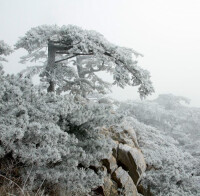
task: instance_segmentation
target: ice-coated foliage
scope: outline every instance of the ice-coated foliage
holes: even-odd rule
[[[199,154],[199,149],[195,147],[200,139],[200,108],[188,107],[181,104],[180,101],[185,101],[183,102],[189,103],[188,99],[184,97],[176,96],[169,94],[170,95],[164,94],[166,95],[161,95],[156,99],[152,101],[144,101],[142,102],[132,101],[128,103],[122,103],[119,109],[125,112],[129,116],[133,116],[140,121],[148,125],[155,127],[160,130],[169,135],[179,142],[177,145],[179,145],[187,151],[193,154]]]
[[[2,40],[0,40],[0,61],[7,61],[6,58],[2,57],[2,55],[5,56],[7,56],[12,53],[12,51],[11,47]]]
[[[172,94],[162,94],[160,95],[159,95],[157,99],[154,100],[154,102],[155,102],[162,106],[167,110],[174,110],[180,108],[182,106],[181,102],[183,102],[187,104],[191,103],[189,102],[191,101],[187,98],[182,96],[176,96]]]
[[[97,75],[98,72],[106,71],[113,75],[113,83],[123,88],[127,85],[139,86],[138,91],[142,99],[153,92],[154,92],[150,78],[149,72],[140,68],[137,64],[136,57],[142,55],[131,49],[115,45],[106,40],[103,35],[95,31],[85,30],[79,27],[71,25],[59,27],[55,25],[43,25],[30,29],[24,36],[19,39],[15,46],[17,49],[24,48],[29,54],[21,58],[21,62],[33,61],[43,61],[41,69],[42,69],[42,74],[40,75],[43,79],[52,84],[55,83],[58,92],[67,91],[84,96],[92,92],[105,93],[110,89],[110,85]]]
[[[63,96],[44,92],[38,87],[33,85],[29,79],[25,78],[21,78],[21,75],[14,76],[10,75],[5,76],[1,67],[0,72],[0,150],[0,157],[3,158],[10,155],[14,160],[23,164],[22,171],[21,171],[24,176],[23,180],[25,180],[29,172],[31,172],[29,182],[31,185],[31,179],[34,187],[40,186],[43,181],[46,183],[58,184],[71,193],[87,193],[102,184],[103,174],[100,170],[100,160],[109,156],[114,145],[111,140],[100,134],[99,127],[114,124],[120,121],[121,117],[116,115],[112,114],[112,106],[108,104],[98,104],[84,99],[80,97],[75,97],[68,95]],[[92,170],[92,166],[96,167],[97,171]]]
[[[130,125],[136,132],[138,139],[139,145],[142,150],[144,154],[147,165],[147,170],[142,180],[141,184],[146,187],[150,187],[152,193],[157,196],[164,196],[162,195],[171,196],[196,196],[200,194],[200,190],[198,184],[200,180],[200,176],[194,175],[195,168],[197,164],[197,160],[188,153],[183,151],[176,146],[176,141],[171,137],[164,134],[159,130],[153,127],[144,124],[140,122],[133,118],[129,117],[127,121]]]
[[[141,147],[148,165],[146,175],[142,183],[149,186],[156,195],[167,195],[172,196],[177,195],[190,196],[194,195],[195,196],[200,194],[199,181],[200,183],[200,152],[198,142],[200,138],[200,126],[199,122],[200,116],[200,110],[197,108],[188,107],[181,105],[180,101],[188,102],[187,98],[176,96],[170,94],[168,95],[161,95],[156,99],[152,101],[132,101],[121,103],[118,109],[119,113],[123,114],[134,117],[128,121],[131,122],[131,126],[135,129],[138,135],[139,145]]]

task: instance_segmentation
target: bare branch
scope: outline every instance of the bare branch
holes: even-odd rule
[[[76,55],[72,55],[72,56],[59,60],[55,61],[55,63],[58,63],[72,58],[78,56]]]
[[[78,55],[82,56],[80,55],[94,55],[94,53],[92,52],[88,53],[73,53],[73,54],[78,56]],[[69,54],[71,53],[66,53]]]
[[[93,55],[93,53],[73,53],[73,55],[69,57],[56,61],[54,62],[57,63],[58,63],[69,59],[80,55],[80,56],[83,55]],[[67,54],[71,54],[69,53],[64,53]]]
[[[66,51],[56,51],[57,54],[70,54]]]
[[[9,181],[10,181],[18,187],[21,192],[23,196],[25,196],[24,190],[16,183],[12,180],[3,175],[0,174],[0,177],[2,177]]]

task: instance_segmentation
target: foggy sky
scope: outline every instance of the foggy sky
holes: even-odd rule
[[[23,36],[26,31],[33,27],[44,24],[54,24],[61,25],[74,24],[86,29],[96,30],[102,34],[110,41],[121,46],[130,47],[144,55],[144,57],[139,59],[139,64],[144,68],[149,70],[151,74],[156,93],[148,98],[153,98],[162,93],[171,93],[188,97],[192,100],[191,105],[200,106],[200,93],[199,89],[200,81],[200,0],[98,0],[0,0],[0,39],[11,45],[16,43],[18,37]],[[5,71],[9,73],[16,73],[27,66],[18,63],[20,56],[24,54],[24,50],[17,51],[9,57],[9,63],[4,63]],[[121,100],[128,99],[138,99],[137,88],[131,87],[122,90],[115,87],[113,90],[113,96]]]

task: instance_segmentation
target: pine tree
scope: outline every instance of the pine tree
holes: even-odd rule
[[[149,72],[140,68],[137,64],[136,57],[143,55],[131,49],[115,45],[106,40],[103,35],[94,31],[84,30],[79,27],[71,25],[59,27],[55,25],[43,25],[30,29],[23,38],[22,36],[15,45],[16,49],[23,48],[28,52],[28,55],[22,57],[21,62],[43,60],[42,67],[34,67],[34,71],[36,69],[42,71],[41,77],[43,77],[49,84],[47,91],[49,92],[60,91],[58,92],[67,91],[85,96],[91,92],[105,93],[106,89],[110,89],[108,84],[96,75],[97,72],[104,71],[110,72],[113,76],[113,83],[123,88],[127,85],[135,86],[139,86],[138,91],[142,99],[153,92],[154,92],[150,78]]]

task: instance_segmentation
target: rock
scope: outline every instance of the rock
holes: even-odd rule
[[[128,129],[124,129],[124,132],[123,130],[124,134],[128,135],[131,140],[134,144],[135,147],[139,148],[139,146],[137,141],[137,137],[135,132],[134,129],[133,129],[129,127]]]
[[[131,128],[126,127],[126,129],[124,129],[124,126],[120,125],[118,126],[113,126],[108,129],[105,129],[105,127],[102,131],[102,134],[106,135],[110,137],[115,141],[118,143],[126,144],[132,147],[137,147],[137,148],[139,147],[138,144],[136,135],[134,130]]]
[[[146,169],[146,165],[143,154],[140,149],[137,141],[137,137],[135,132],[127,122],[121,123],[123,124],[113,126],[108,129],[103,128],[101,133],[108,137],[112,138],[116,145],[113,149],[112,156],[108,159],[104,159],[102,162],[107,169],[108,174],[111,174],[111,179],[105,179],[104,188],[104,193],[106,196],[110,194],[111,196],[111,187],[114,187],[112,194],[116,195],[120,194],[115,191],[117,190],[116,186],[122,190],[123,195],[128,196],[140,196],[144,193],[149,196],[150,195],[147,190],[146,192],[142,191],[138,192],[136,187],[140,181],[142,175]],[[116,182],[115,186],[112,185],[114,180]]]
[[[110,174],[115,170],[116,170],[118,166],[117,163],[117,162],[114,156],[112,154],[109,159],[106,159],[102,160],[103,165],[107,168],[108,173],[110,173]]]
[[[118,151],[117,153],[119,142],[116,147],[112,149],[112,154],[116,159],[117,157]]]
[[[133,148],[127,145],[119,144],[117,152],[118,152],[117,161],[119,166],[121,164],[122,167],[126,170],[127,170],[130,176],[135,184],[136,186],[139,181],[146,168],[146,164],[144,158],[144,157],[140,150],[136,148]]]
[[[149,187],[145,189],[141,184],[137,186],[137,189],[140,194],[140,195],[145,196],[153,196],[153,195],[150,190],[150,186],[147,186]]]
[[[106,176],[104,179],[103,192],[105,196],[117,196],[118,194],[118,188],[117,183],[111,180],[110,176]]]
[[[112,175],[112,179],[118,184],[118,187],[122,189],[124,195],[129,196],[137,196],[138,194],[137,189],[134,183],[133,182],[133,181],[127,172],[123,169],[121,168],[123,167],[119,167],[118,169],[114,171]]]

